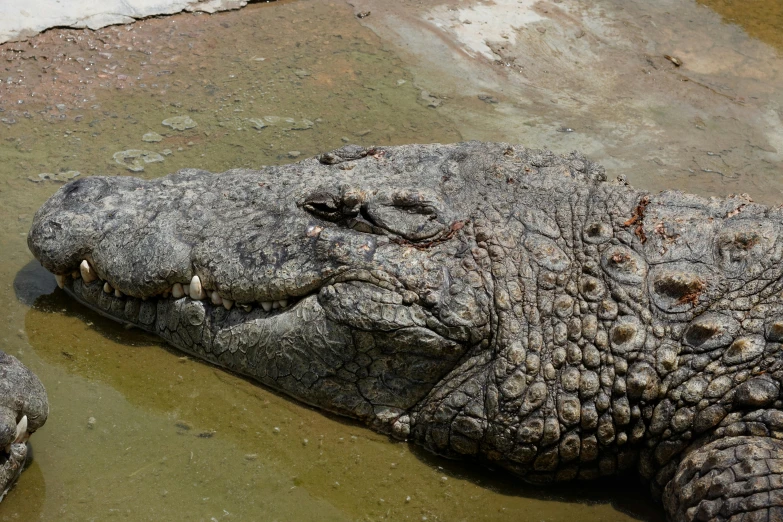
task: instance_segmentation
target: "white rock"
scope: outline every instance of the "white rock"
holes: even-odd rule
[[[162,121],[162,124],[176,130],[180,131],[196,127],[197,123],[188,116],[177,116],[166,119]]]
[[[51,0],[1,0],[0,5],[0,43],[8,41],[17,41],[34,35],[49,28],[56,27],[88,28],[95,30],[109,25],[120,24],[129,24],[135,20],[157,15],[175,14],[184,10],[189,12],[200,11],[211,13],[244,7],[248,0],[72,0],[55,2]]]
[[[155,152],[151,151],[135,149],[130,149],[128,150],[116,152],[113,156],[116,163],[133,172],[140,172],[144,171],[144,164],[164,161],[164,157]]]

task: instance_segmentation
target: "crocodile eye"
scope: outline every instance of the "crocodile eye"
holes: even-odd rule
[[[338,221],[346,216],[343,215],[341,201],[333,195],[328,193],[317,193],[310,196],[302,203],[302,207],[310,213],[322,219],[330,221]]]
[[[362,215],[375,226],[411,241],[418,241],[434,237],[443,231],[447,226],[440,221],[437,210],[432,206],[423,202],[401,201],[391,201],[389,202],[376,202],[366,205],[362,210]]]

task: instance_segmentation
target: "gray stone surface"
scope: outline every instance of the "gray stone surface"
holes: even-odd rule
[[[247,0],[69,0],[65,1],[41,0],[3,0],[0,4],[0,43],[21,40],[53,27],[66,27],[95,29],[109,25],[130,23],[137,19],[157,15],[166,15],[186,11],[201,11],[211,13],[224,10],[241,8],[247,4]]]
[[[783,492],[783,404],[780,393],[783,376],[783,209],[757,205],[744,196],[706,199],[673,191],[656,194],[633,189],[621,180],[606,183],[604,169],[576,152],[565,156],[503,143],[472,143],[366,148],[351,146],[285,166],[214,173],[190,169],[151,182],[129,177],[79,179],[63,187],[37,212],[27,241],[31,250],[70,295],[108,317],[156,333],[181,350],[244,375],[320,408],[358,419],[373,428],[450,457],[463,457],[506,468],[528,482],[546,483],[595,478],[637,470],[664,502],[671,520],[771,520],[779,517]]]

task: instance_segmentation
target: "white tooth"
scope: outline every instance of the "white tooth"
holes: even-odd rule
[[[271,302],[264,301],[260,303],[264,311],[268,312],[269,311],[273,308],[273,303]]]
[[[182,283],[175,283],[172,288],[171,292],[173,297],[176,299],[182,298],[185,294]]]
[[[217,291],[213,291],[210,293],[210,297],[212,304],[216,305],[221,305],[223,300]]]
[[[23,442],[27,435],[28,420],[26,415],[24,415],[18,424],[16,428],[16,433],[14,443]]]
[[[103,291],[108,294],[113,292],[113,289],[111,285],[107,282],[105,282],[103,287]]]
[[[249,313],[252,309],[252,306],[247,304],[239,304],[241,305],[237,305],[242,308],[244,311]]]
[[[117,289],[114,290],[115,297],[122,297],[123,295],[121,291]]]
[[[87,260],[83,260],[80,265],[79,269],[81,276],[85,283],[89,283],[99,278],[98,277],[94,270],[91,266]]]
[[[279,308],[279,302],[277,301],[273,301],[272,304],[272,309],[274,310]]]
[[[287,307],[288,306],[288,302],[287,299],[283,299],[283,300],[278,301],[280,307],[283,308]]]
[[[190,297],[195,300],[202,300],[206,299],[207,295],[202,286],[200,279],[198,275],[194,275],[189,286]]]
[[[188,284],[183,284],[182,286],[184,295],[187,296],[189,296],[190,292],[190,285]]]
[[[222,299],[222,303],[224,307],[226,310],[230,310],[233,307],[234,301],[230,299],[224,298]]]
[[[64,286],[66,276],[65,275],[55,274],[55,278],[58,286],[62,289]]]

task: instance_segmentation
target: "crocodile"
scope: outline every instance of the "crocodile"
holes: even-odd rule
[[[248,377],[318,408],[357,419],[371,428],[420,445],[437,454],[504,468],[528,483],[545,484],[637,472],[672,520],[783,520],[783,210],[754,203],[747,195],[708,199],[675,191],[652,193],[633,189],[621,178],[609,182],[603,168],[576,152],[565,155],[504,143],[468,143],[372,147],[348,146],[291,164],[217,174],[190,168],[153,181],[127,177],[90,177],[66,183],[36,212],[28,238],[29,249],[69,295],[102,315],[157,334],[179,350]]]
[[[15,484],[26,466],[31,455],[29,440],[30,435],[45,423],[49,410],[46,392],[40,380],[16,358],[0,350],[0,449],[0,498],[0,502]]]

